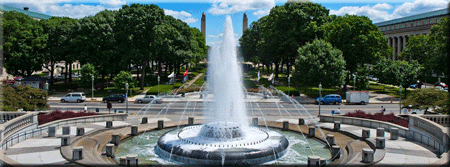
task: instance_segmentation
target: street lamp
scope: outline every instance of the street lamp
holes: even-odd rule
[[[356,75],[354,73],[353,76],[354,87],[353,88],[355,92],[356,77]]]
[[[127,83],[125,84],[126,90],[126,113],[128,113],[128,92],[129,84]]]
[[[290,94],[290,80],[291,76],[289,74],[288,79],[288,97]]]
[[[91,76],[92,82],[92,99],[94,99],[94,75]]]
[[[159,86],[160,82],[160,78],[159,74],[157,78],[158,84],[158,97],[159,95]]]
[[[401,106],[402,96],[401,98],[402,94],[401,96],[402,90],[402,85],[400,85],[399,88],[400,99],[399,108],[399,112],[401,115]]]
[[[321,102],[322,104],[321,100],[322,102],[321,95],[321,90],[322,86],[320,82],[319,85],[319,98],[320,96],[319,101],[319,115],[320,117],[321,107]]]

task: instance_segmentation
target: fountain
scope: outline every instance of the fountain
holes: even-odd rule
[[[160,137],[155,148],[155,153],[161,157],[183,164],[190,165],[255,165],[275,160],[281,157],[286,153],[289,143],[286,137],[274,131],[249,126],[245,105],[243,90],[242,73],[237,61],[236,46],[232,24],[231,17],[227,15],[221,46],[213,46],[212,50],[209,55],[209,77],[206,89],[213,93],[213,99],[211,103],[203,103],[210,106],[205,109],[204,114],[207,118],[206,123],[202,125],[189,126],[167,132]]]

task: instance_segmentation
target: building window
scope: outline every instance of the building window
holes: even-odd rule
[[[437,18],[436,21],[436,23],[439,23],[439,18]]]
[[[429,24],[433,23],[432,22],[431,18],[429,21]]]
[[[427,22],[423,21],[422,25],[425,25],[426,23]]]

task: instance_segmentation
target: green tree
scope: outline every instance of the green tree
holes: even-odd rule
[[[350,75],[354,74],[357,70],[357,69],[365,64],[373,64],[379,60],[383,56],[389,55],[389,47],[384,36],[368,17],[364,16],[346,15],[345,16],[336,18],[334,21],[325,26],[326,32],[325,38],[334,46],[342,51],[346,64],[346,70],[349,71],[344,87],[344,91],[346,91],[350,80]]]
[[[92,84],[92,76],[94,76],[94,80],[96,79],[97,73],[94,66],[93,65],[88,63],[83,65],[80,71],[81,75],[81,77],[80,81],[83,87],[86,88],[90,88]]]
[[[339,49],[333,48],[331,44],[323,40],[319,40],[315,39],[312,43],[308,43],[304,46],[298,49],[298,57],[295,63],[296,68],[294,74],[293,79],[299,83],[306,85],[312,86],[316,86],[320,83],[325,87],[339,86],[343,83],[345,75],[345,62],[343,58],[342,53]]]
[[[46,36],[43,32],[42,26],[38,23],[40,22],[22,13],[12,11],[10,12],[4,12],[1,20],[3,27],[4,42],[2,48],[1,46],[4,57],[4,66],[9,74],[26,77],[31,76],[33,72],[42,70],[44,48],[46,47]]]
[[[428,110],[428,108],[432,108],[434,110],[438,110],[441,112],[445,113],[449,113],[449,109],[447,105],[446,107],[446,101],[448,104],[448,99],[447,92],[443,91],[444,90],[439,90],[432,88],[425,88],[423,89],[418,89],[410,93],[408,97],[406,99],[402,101],[402,105],[405,106],[411,105],[414,108],[419,109],[423,109]]]
[[[136,80],[133,78],[131,73],[124,71],[120,71],[118,75],[113,78],[114,84],[114,86],[118,89],[125,89],[126,87],[126,83],[130,84],[129,85],[129,88],[134,88],[136,85]]]
[[[430,60],[429,60],[432,67],[431,67],[436,74],[441,74],[441,73],[445,76],[447,76],[447,82],[445,83],[449,83],[448,77],[449,75],[448,67],[450,66],[449,61],[449,54],[450,48],[449,44],[450,29],[449,27],[450,21],[449,17],[445,17],[441,18],[439,23],[431,27],[431,32],[429,35],[430,41],[430,45],[434,47],[430,47],[431,53]]]
[[[11,87],[7,85],[6,86],[2,86],[3,91],[2,92],[2,100],[3,104],[2,106],[2,110],[11,111],[15,111],[18,109],[22,109],[25,111],[33,111],[37,109],[42,110],[47,109],[50,107],[47,103],[47,92],[40,89],[29,87],[31,86],[21,86]]]

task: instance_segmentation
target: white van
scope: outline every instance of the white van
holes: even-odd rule
[[[86,99],[86,97],[84,93],[82,92],[71,92],[73,93],[69,93],[62,97],[61,100],[62,103],[67,102],[75,102],[80,103],[85,101]]]

